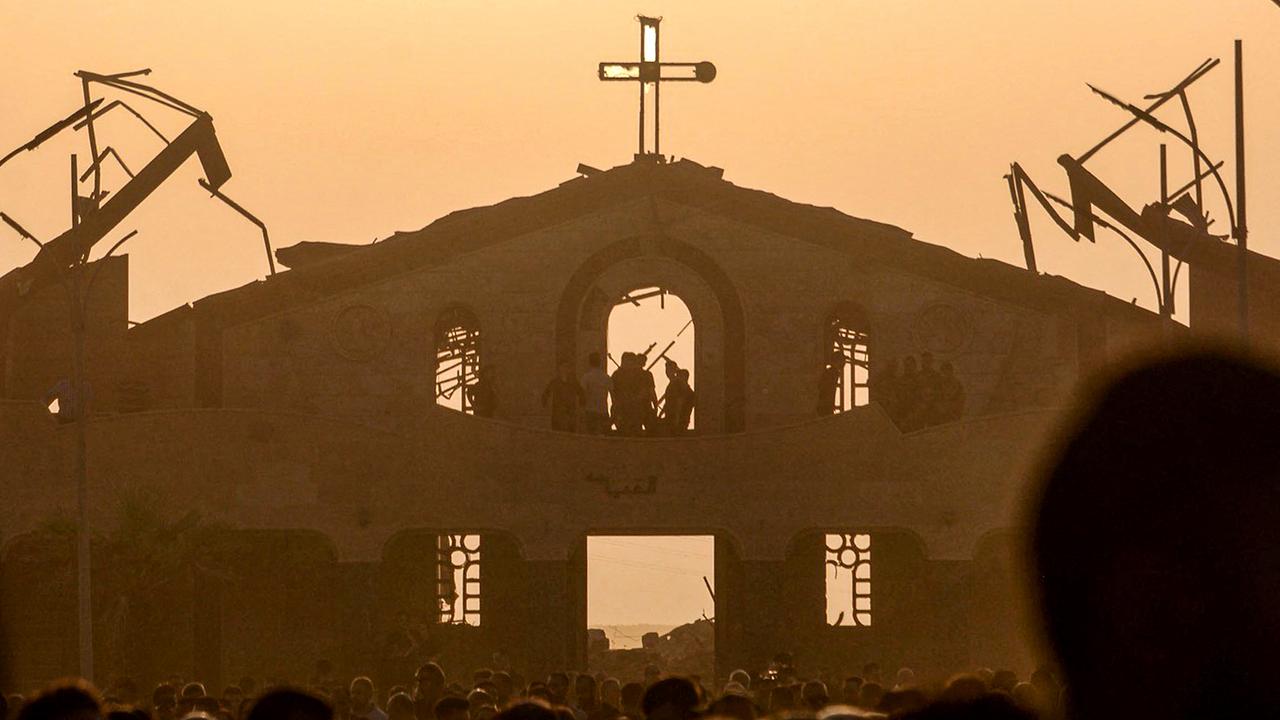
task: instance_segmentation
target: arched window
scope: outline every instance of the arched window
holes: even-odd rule
[[[642,420],[632,413],[614,414],[621,434],[681,434],[693,428],[696,419],[695,368],[695,328],[690,310],[681,298],[662,287],[648,287],[630,291],[615,300],[607,321],[607,368],[611,373],[624,362],[624,354],[637,355],[638,367],[652,374],[654,390],[652,399],[657,406],[645,405]]]
[[[839,307],[830,317],[827,323],[825,346],[824,393],[831,405],[831,412],[838,415],[855,407],[865,406],[870,402],[869,371],[869,343],[868,324],[864,313],[855,306],[846,304]]]
[[[481,350],[481,337],[479,324],[473,313],[461,306],[447,309],[438,319],[435,329],[435,353],[436,359],[435,386],[436,404],[469,414],[476,414],[473,393],[468,391],[479,381]]]

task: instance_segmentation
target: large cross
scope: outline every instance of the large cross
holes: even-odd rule
[[[639,138],[637,158],[660,154],[660,118],[659,89],[662,82],[695,82],[710,83],[716,77],[716,67],[709,61],[660,63],[659,42],[659,26],[661,18],[637,16],[641,26],[640,43],[640,62],[600,62],[598,73],[601,81],[636,81],[639,85]],[[651,89],[652,98],[653,152],[648,154],[645,145],[646,97]]]

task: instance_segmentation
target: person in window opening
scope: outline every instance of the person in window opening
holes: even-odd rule
[[[566,362],[558,365],[557,375],[548,383],[541,397],[541,403],[544,408],[550,404],[551,414],[551,426],[553,430],[572,432],[576,429],[577,409],[584,403],[584,389],[574,377],[570,364]]]
[[[657,409],[658,399],[656,393],[656,383],[653,373],[648,367],[648,359],[647,354],[636,354],[634,361],[638,371],[638,395],[637,399],[643,430],[647,433],[656,435],[659,431],[657,420]]]
[[[478,417],[491,418],[495,416],[498,400],[494,385],[495,366],[489,366],[483,370],[477,369],[475,382],[465,388],[465,391],[474,415]]]
[[[839,401],[836,397],[844,370],[845,356],[838,350],[833,350],[829,355],[820,376],[819,385],[819,395],[815,413],[820,416],[832,415],[840,411]]]
[[[665,368],[668,384],[660,404],[662,408],[662,420],[668,434],[675,436],[684,434],[688,429],[695,401],[694,392],[689,383],[689,372],[670,359],[666,359]]]
[[[641,436],[647,427],[652,427],[656,396],[652,374],[645,369],[644,355],[638,353],[624,352],[619,367],[612,375],[613,420],[620,434],[628,436]]]
[[[612,380],[604,370],[600,353],[592,352],[588,357],[588,368],[581,377],[580,382],[584,415],[584,428],[587,434],[603,434],[608,432],[610,424],[609,415],[608,396],[612,388]]]

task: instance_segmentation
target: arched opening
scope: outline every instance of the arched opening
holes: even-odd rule
[[[602,249],[582,263],[567,282],[556,315],[556,361],[580,367],[589,352],[604,352],[607,345],[607,327],[614,300],[635,287],[662,287],[678,293],[697,319],[697,424],[699,433],[740,432],[746,429],[746,388],[745,321],[740,297],[725,271],[699,249],[665,235],[624,238]]]
[[[647,287],[630,291],[615,299],[607,318],[606,347],[610,373],[630,362],[652,375],[653,397],[648,396],[647,379],[643,379],[643,384],[633,389],[630,383],[620,389],[617,377],[610,402],[618,432],[625,434],[680,434],[694,427],[696,408],[695,385],[697,358],[694,322],[689,308],[680,297],[662,287]],[[626,397],[641,392],[641,397],[620,413],[613,407],[619,397]],[[638,403],[642,408],[644,417],[637,417],[634,407]]]
[[[839,414],[870,403],[870,379],[869,324],[860,308],[850,305],[842,305],[831,314],[827,322],[824,344],[826,354],[823,378],[823,404],[819,408],[820,414]],[[825,410],[825,403],[829,403],[830,410]]]
[[[471,311],[461,307],[454,307],[443,312],[436,323],[434,335],[435,353],[435,391],[437,404],[463,413],[485,415],[484,401],[475,391],[480,378],[481,358],[481,336],[479,322]],[[477,400],[480,400],[481,412],[477,412]]]

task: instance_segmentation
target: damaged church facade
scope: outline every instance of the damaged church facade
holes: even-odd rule
[[[452,673],[506,662],[529,673],[587,667],[586,540],[590,535],[714,535],[715,673],[764,666],[776,652],[791,652],[802,670],[851,670],[868,662],[940,671],[979,666],[1030,669],[1035,659],[1019,583],[1018,526],[1042,446],[1081,378],[1165,334],[1160,317],[1093,289],[921,242],[905,230],[732,185],[714,167],[647,160],[578,177],[542,194],[451,214],[426,227],[365,246],[297,245],[277,253],[290,270],[131,326],[127,321],[127,257],[105,261],[89,313],[87,373],[93,392],[86,442],[92,522],[105,536],[95,551],[94,584],[101,673],[129,664],[158,677],[177,671],[217,684],[248,674],[304,676],[318,657],[348,671],[406,680],[412,662],[387,641],[408,624]],[[75,671],[74,552],[47,526],[75,508],[73,433],[46,409],[45,396],[69,371],[66,307],[59,288],[50,286],[6,319],[0,409],[1,539],[0,666],[16,686]],[[630,292],[656,286],[684,300],[695,326],[696,430],[684,436],[631,438],[552,431],[539,396],[561,362],[582,373],[589,352],[605,353],[610,310]],[[876,381],[892,361],[926,353],[952,367],[966,398],[961,417],[906,432],[886,411]],[[188,556],[148,575],[109,542],[124,497],[150,499],[175,519],[196,510],[202,523]],[[866,394],[834,414],[814,416],[824,369],[837,337],[856,337]],[[438,379],[445,361],[474,365],[501,397],[495,418],[478,417],[437,404]],[[833,619],[827,597],[832,575],[856,584],[847,608]]]

